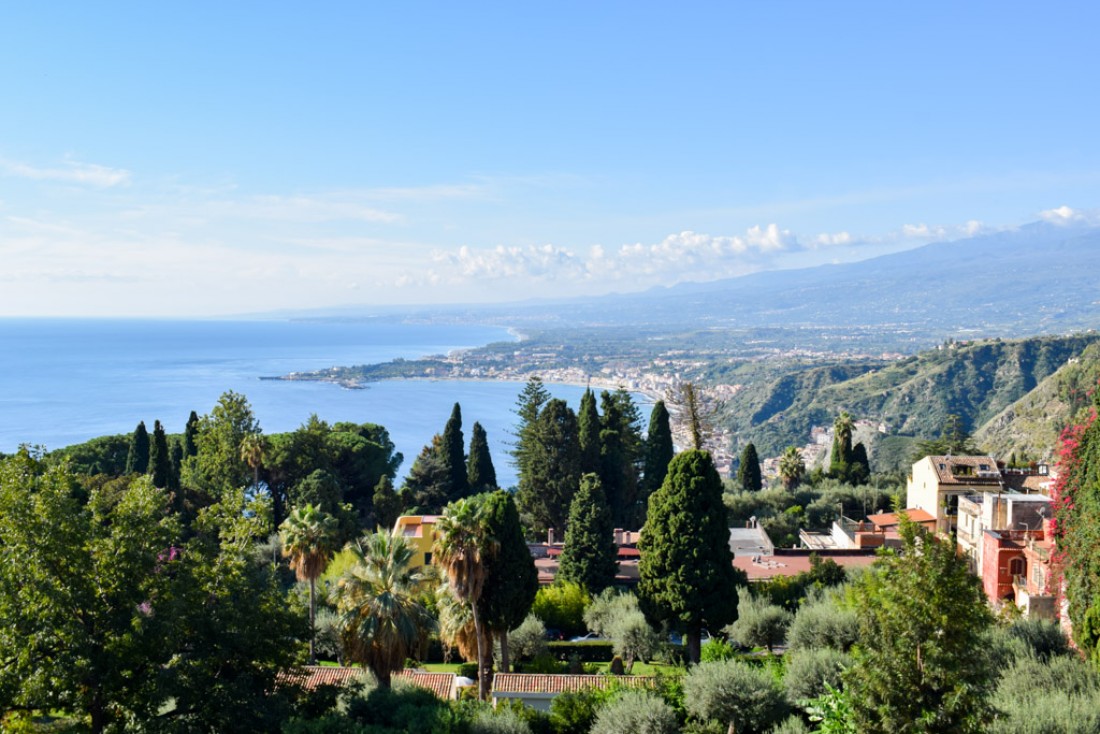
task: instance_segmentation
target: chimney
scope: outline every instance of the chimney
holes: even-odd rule
[[[547,532],[547,542],[549,545],[553,545],[555,541],[555,532],[554,528],[549,528]]]
[[[617,546],[621,546],[623,543],[623,528],[615,528],[613,532],[614,532],[614,541]]]

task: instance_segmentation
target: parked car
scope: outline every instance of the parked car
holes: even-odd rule
[[[574,637],[569,641],[574,642],[599,641],[605,640],[605,638],[593,632],[588,633],[588,634],[581,636]]]

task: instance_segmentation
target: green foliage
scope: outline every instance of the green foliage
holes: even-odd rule
[[[575,692],[567,692],[555,697],[551,704],[551,721],[556,734],[587,734],[591,731],[599,711],[612,695],[612,691],[598,688],[590,688]]]
[[[598,594],[613,584],[618,570],[617,549],[614,539],[611,513],[599,476],[588,474],[582,477],[579,489],[571,503],[568,528],[558,574],[562,580],[575,582],[586,588],[592,594]]]
[[[415,460],[402,486],[401,497],[406,510],[422,514],[440,514],[443,508],[449,501],[449,493],[451,482],[451,476],[446,462],[444,445],[440,434],[435,434],[430,445],[425,445]]]
[[[516,442],[511,453],[513,461],[519,475],[519,492],[532,490],[525,482],[529,481],[529,463],[532,457],[537,439],[536,423],[543,406],[551,397],[538,376],[533,376],[525,385],[523,390],[517,398],[515,411],[519,420],[515,433]]]
[[[764,734],[788,715],[788,707],[783,693],[775,679],[767,671],[736,660],[709,663],[701,663],[690,670],[684,680],[685,705],[689,714],[700,721],[718,721],[740,734]]]
[[[459,712],[446,702],[440,700],[431,692],[422,688],[410,686],[397,689],[380,687],[373,690],[365,697],[353,699],[347,706],[347,718],[368,728],[361,730],[362,734],[450,734],[462,723]]]
[[[788,700],[794,705],[801,705],[800,702],[819,697],[827,693],[826,685],[838,688],[842,686],[842,672],[850,663],[850,658],[847,654],[828,647],[802,649],[794,652],[789,651],[784,660],[785,665],[783,682],[787,693]]]
[[[741,454],[737,477],[737,481],[742,491],[751,492],[759,492],[762,488],[763,484],[759,457],[755,445],[750,442],[744,448]]]
[[[49,457],[68,461],[71,469],[75,474],[91,476],[102,474],[112,476],[119,476],[125,473],[131,437],[127,434],[97,437],[83,443],[72,445],[51,453]]]
[[[1068,654],[1070,650],[1068,641],[1058,622],[1040,619],[1020,618],[1009,625],[1006,631],[1009,637],[1020,641],[1030,653],[1040,660],[1045,661]]]
[[[377,527],[392,528],[400,515],[402,509],[400,499],[393,486],[392,479],[384,474],[379,480],[375,488],[372,499],[374,522]]]
[[[641,612],[636,597],[629,593],[617,593],[609,588],[593,600],[584,615],[585,621],[590,630],[613,641],[613,649],[616,655],[625,659],[627,675],[630,673],[636,660],[650,660],[660,648],[660,640]]]
[[[155,420],[153,439],[151,444],[148,465],[148,470],[154,486],[160,488],[170,488],[172,481],[172,467],[166,434],[159,420]]]
[[[601,423],[594,392],[587,388],[582,396],[578,413],[578,437],[580,446],[581,473],[598,473],[600,469],[600,439]]]
[[[859,635],[859,621],[855,610],[841,606],[832,595],[807,603],[799,607],[788,631],[787,639],[789,652],[822,649],[834,649],[841,652],[847,652],[857,642]]]
[[[632,527],[639,512],[636,504],[638,479],[636,464],[641,443],[636,426],[631,417],[638,414],[628,393],[619,390],[614,394],[604,390],[601,394],[601,406],[603,413],[599,437],[600,455],[598,474],[606,496],[613,527]],[[625,404],[621,396],[625,396]],[[624,410],[631,411],[629,415]]]
[[[486,576],[480,602],[481,617],[491,632],[502,635],[523,622],[530,611],[539,587],[537,571],[533,559],[524,539],[517,509],[510,493],[501,489],[487,496],[482,512],[488,535],[496,540],[496,552],[484,560]],[[506,657],[501,664],[510,662]]]
[[[530,612],[543,622],[547,628],[560,630],[567,635],[576,635],[584,632],[584,612],[592,600],[586,590],[578,584],[569,582],[559,581],[552,585],[539,588]]]
[[[125,470],[125,474],[143,474],[148,471],[150,454],[150,437],[142,420],[131,435]]]
[[[775,646],[783,643],[793,615],[782,607],[769,603],[766,599],[749,594],[747,589],[742,588],[738,590],[739,601],[736,621],[726,628],[727,634],[742,645],[754,647],[766,647],[770,654]]]
[[[701,651],[700,662],[714,662],[728,660],[732,659],[738,656],[738,652],[729,642],[717,638],[713,638],[701,646]]]
[[[532,427],[525,429],[523,461],[518,467],[520,471],[520,481],[516,499],[527,525],[537,534],[545,533],[549,527],[561,531],[566,529],[570,505],[579,485],[580,473],[580,449],[577,420],[572,410],[561,399],[551,399],[546,403]]]
[[[638,596],[644,612],[651,619],[683,627],[689,635],[689,656],[697,660],[699,634],[704,625],[717,629],[733,620],[736,613],[737,596],[734,590],[736,581],[729,544],[729,531],[724,517],[721,492],[722,485],[709,454],[701,451],[687,451],[673,458],[663,486],[651,496],[647,518],[639,545],[640,553]]]
[[[848,693],[825,682],[826,692],[817,698],[806,702],[806,709],[812,722],[816,722],[818,734],[860,734],[861,730],[855,725],[853,711]],[[905,726],[906,722],[896,722],[900,726]]]
[[[938,438],[918,441],[909,462],[913,463],[926,456],[960,455],[961,456],[982,454],[981,450],[975,445],[969,432],[964,428],[962,420],[958,414],[948,414],[945,418],[944,423]]]
[[[990,734],[1092,734],[1100,730],[1100,676],[1074,655],[1058,655],[1045,660],[1029,655],[1024,655],[1003,673],[993,698],[994,715],[986,730]]]
[[[883,555],[876,563],[875,572],[862,575],[853,587],[852,598],[860,620],[860,641],[853,650],[854,663],[845,676],[853,711],[861,730],[877,731],[962,732],[979,730],[990,709],[988,699],[992,674],[982,648],[983,633],[993,622],[979,584],[955,552],[954,544],[923,533],[915,524],[903,519],[901,526],[902,552]]]
[[[674,448],[669,414],[663,400],[657,400],[652,411],[645,444],[644,470],[639,500],[642,507],[646,506],[649,496],[661,486],[668,471],[668,466],[674,455]]]
[[[496,709],[484,708],[478,710],[471,721],[469,730],[470,734],[532,734],[531,726],[521,712],[511,707],[503,706]]]
[[[853,422],[851,416],[846,412],[841,412],[834,422],[834,428],[833,441],[830,454],[829,475],[842,481],[849,481],[853,455],[852,442]]]
[[[492,491],[498,489],[496,472],[492,460],[486,433],[480,423],[475,422],[471,431],[471,437],[469,457],[467,467],[467,476],[470,494],[475,494]]]
[[[770,734],[811,734],[811,731],[801,717],[796,715],[791,715],[771,730]]]
[[[805,465],[800,450],[795,446],[788,446],[781,455],[778,467],[779,476],[785,488],[789,491],[797,487],[801,482],[805,473]]]
[[[546,640],[546,627],[538,617],[530,613],[519,626],[509,632],[509,644],[514,660],[530,660],[548,652]]]
[[[624,691],[599,709],[591,729],[591,734],[623,734],[627,732],[638,734],[677,734],[679,727],[675,713],[660,697],[646,691]]]
[[[441,456],[448,482],[444,493],[447,503],[470,495],[464,439],[462,431],[462,421],[460,404],[456,402],[442,434],[442,451]]]

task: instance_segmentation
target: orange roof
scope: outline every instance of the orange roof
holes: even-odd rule
[[[1002,476],[995,460],[988,456],[928,456],[937,475],[940,485],[949,484],[973,485],[980,484],[1001,484]]]
[[[312,690],[321,686],[333,685],[341,687],[360,680],[365,676],[366,672],[363,668],[324,666],[304,666],[292,672],[279,675],[281,679],[295,682],[307,690]]]
[[[900,521],[897,513],[881,513],[873,515],[869,515],[867,519],[873,524],[879,528],[899,525]],[[935,522],[935,517],[923,510],[915,508],[911,509],[904,509],[910,520],[918,524],[922,523]]]
[[[733,565],[746,573],[750,581],[771,579],[777,576],[793,576],[811,570],[810,554],[804,555],[740,556],[734,558]],[[872,553],[864,555],[822,556],[822,561],[826,558],[845,568],[865,567],[872,565],[876,558]]]
[[[443,700],[451,700],[455,699],[456,675],[452,673],[434,673],[409,670],[404,670],[394,676],[394,682],[401,681],[408,685],[416,686],[430,690],[439,698]]]
[[[654,680],[652,676],[571,675],[529,674],[499,673],[493,677],[493,693],[539,693],[558,694],[566,692],[575,692],[590,688],[598,688],[605,689],[614,684],[622,684],[639,687],[652,685]]]

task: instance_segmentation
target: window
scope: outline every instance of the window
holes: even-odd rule
[[[1014,577],[1025,576],[1026,562],[1024,558],[1017,557],[1010,560],[1009,565],[1009,573]]]
[[[427,551],[424,555],[424,564],[426,565],[430,565],[432,560],[432,553],[428,552]]]

